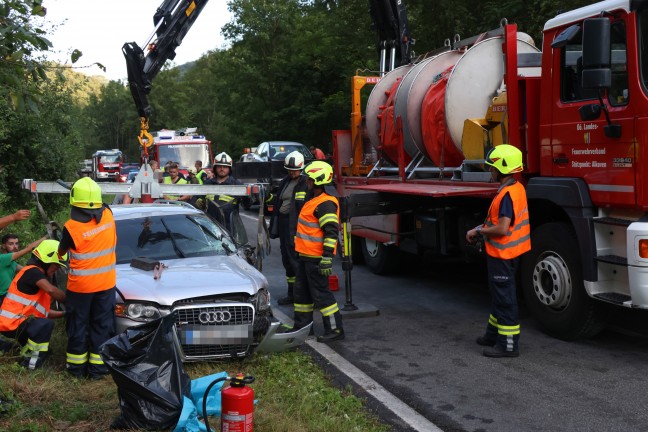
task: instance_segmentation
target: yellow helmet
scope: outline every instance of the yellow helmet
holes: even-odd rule
[[[332,167],[328,163],[321,161],[313,161],[306,167],[305,172],[307,176],[313,180],[315,185],[319,186],[323,186],[327,185],[331,183],[333,179],[333,171]]]
[[[101,189],[95,181],[88,177],[84,177],[76,181],[72,186],[70,193],[70,204],[76,207],[90,209],[96,209],[101,208],[103,204],[102,199],[102,194]]]
[[[62,260],[59,259],[58,254],[59,241],[48,239],[43,241],[34,249],[33,254],[37,258],[41,261],[48,264],[52,263],[57,264],[61,266],[66,267],[65,263],[63,261],[67,261],[68,254],[66,253],[62,258]]]
[[[490,166],[494,167],[501,173],[505,175],[521,172],[523,170],[522,155],[521,151],[517,148],[508,144],[501,144],[490,150],[486,158],[485,163]]]

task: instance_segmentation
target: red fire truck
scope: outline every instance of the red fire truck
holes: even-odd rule
[[[354,76],[354,105],[351,130],[334,131],[335,172],[340,195],[347,197],[355,250],[377,274],[393,270],[401,254],[430,251],[440,256],[480,256],[480,252],[465,243],[465,232],[483,221],[497,188],[483,164],[486,152],[499,143],[511,143],[524,154],[524,171],[519,178],[526,186],[532,230],[532,250],[523,256],[519,275],[522,294],[528,307],[543,329],[556,337],[571,339],[593,335],[603,327],[604,302],[627,308],[648,309],[648,171],[643,166],[648,145],[648,1],[608,0],[558,15],[545,24],[541,48],[505,20],[499,29],[466,39],[449,40],[444,47],[417,60],[405,63],[378,77]],[[376,81],[362,116],[360,109],[360,88]]]
[[[211,146],[211,141],[207,140],[204,135],[197,134],[197,127],[174,130],[161,130],[153,133],[153,145],[149,149],[149,160],[156,160],[162,169],[168,161],[177,163],[180,169],[184,171],[190,167],[194,167],[195,161],[200,160],[203,164],[203,169],[211,169],[211,165],[213,158]]]
[[[110,150],[99,150],[94,153],[91,158],[92,160],[92,171],[91,176],[96,181],[118,181],[122,164],[124,161],[123,153],[117,149],[112,149]]]

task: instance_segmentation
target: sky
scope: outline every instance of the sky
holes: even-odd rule
[[[74,69],[89,75],[102,75],[111,80],[126,79],[127,75],[126,64],[121,48],[126,42],[136,42],[141,48],[154,30],[153,16],[157,8],[162,4],[162,0],[44,0],[43,4],[47,9],[44,29],[51,29],[47,37],[53,44],[52,53],[47,53],[47,58],[62,63],[69,62],[70,54],[76,48],[84,54],[73,66],[87,66],[97,62],[106,67],[106,73],[97,66]],[[196,60],[207,51],[224,47],[224,41],[220,33],[221,27],[231,19],[225,0],[213,0],[207,3],[180,45],[176,50],[176,56],[172,63],[178,65]]]

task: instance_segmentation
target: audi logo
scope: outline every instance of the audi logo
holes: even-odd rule
[[[198,319],[202,324],[206,324],[225,323],[230,321],[233,315],[228,311],[217,311],[201,312],[198,317]]]

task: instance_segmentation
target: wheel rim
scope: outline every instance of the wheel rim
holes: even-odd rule
[[[567,307],[570,301],[572,293],[572,282],[568,266],[562,257],[554,253],[549,253],[540,257],[534,268],[533,275],[533,285],[534,291],[539,301],[544,305],[555,310],[561,310]]]
[[[378,255],[379,249],[379,244],[377,241],[365,238],[365,247],[370,257],[374,258]]]

